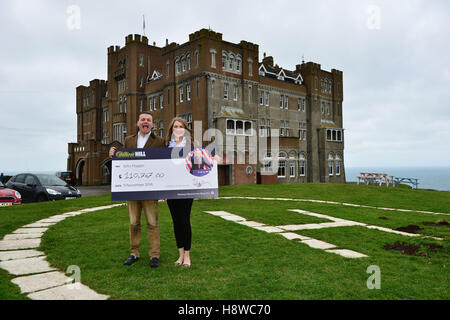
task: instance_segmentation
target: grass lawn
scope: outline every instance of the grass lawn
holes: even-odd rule
[[[145,219],[143,218],[141,259],[131,267],[121,265],[129,253],[128,216],[125,206],[69,218],[51,227],[44,235],[40,250],[44,251],[51,265],[65,271],[70,264],[80,266],[82,282],[99,293],[110,295],[112,299],[450,299],[449,247],[450,227],[424,226],[422,222],[450,221],[449,215],[433,215],[415,212],[402,212],[310,202],[233,199],[194,200],[191,220],[193,232],[192,253],[192,268],[173,267],[177,253],[170,214],[165,202],[159,202],[159,215],[161,238],[161,267],[154,269],[149,267]],[[220,196],[274,197],[325,200],[373,206],[421,210],[450,213],[450,193],[442,192],[368,186],[324,184],[293,184],[289,185],[249,185],[222,187],[219,191]],[[288,240],[278,234],[270,234],[205,213],[205,211],[226,211],[268,225],[304,224],[327,222],[328,220],[292,212],[287,209],[298,209],[389,228],[395,228],[414,224],[422,227],[421,234],[444,238],[443,242],[424,238],[412,238],[357,226],[295,231],[300,234],[368,255],[368,258],[350,259],[310,247],[294,240]],[[23,225],[51,215],[111,203],[109,195],[57,202],[25,205],[12,208],[0,208],[0,236],[4,235]],[[444,245],[439,252],[430,252],[425,256],[409,256],[394,250],[386,251],[383,246],[397,241],[416,244],[433,243]],[[10,281],[13,277],[0,270],[0,299],[26,299]],[[366,283],[370,275],[366,271],[370,265],[379,266],[381,273],[381,290],[368,290]]]

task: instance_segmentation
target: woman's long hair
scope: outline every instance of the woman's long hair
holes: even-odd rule
[[[165,143],[167,147],[172,139],[173,127],[175,122],[177,121],[182,124],[185,130],[184,135],[186,139],[186,144],[189,145],[193,145],[192,132],[189,128],[187,123],[183,118],[179,117],[176,117],[171,120],[169,127],[169,129],[166,134]]]

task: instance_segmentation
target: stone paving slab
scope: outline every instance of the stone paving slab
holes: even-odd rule
[[[33,257],[42,256],[44,255],[44,253],[40,251],[34,250],[19,250],[15,251],[4,251],[0,252],[0,261],[4,261],[21,259]]]
[[[215,216],[223,216],[230,215],[230,213],[225,211],[205,211],[205,212]]]
[[[19,277],[12,280],[12,282],[20,287],[22,293],[29,293],[42,290],[64,285],[70,283],[74,280],[68,277],[61,272],[57,271],[55,272],[50,272],[28,276]]]
[[[284,230],[281,229],[276,227],[270,226],[264,226],[262,227],[254,227],[255,229],[263,231],[270,233],[280,233],[284,231]]]
[[[9,234],[4,236],[3,240],[14,240],[31,239],[37,239],[42,237],[43,233],[29,233],[27,234]]]
[[[319,249],[323,249],[323,250],[327,249],[331,249],[336,247],[335,245],[331,244],[319,240],[313,239],[309,239],[311,240],[302,240],[301,242],[313,248]]]
[[[36,248],[40,246],[41,239],[39,238],[37,239],[31,239],[11,240],[0,240],[0,251],[10,250],[25,249],[29,249]]]
[[[376,229],[382,231],[399,234],[402,235],[407,236],[414,237],[423,236],[420,234],[414,234],[400,231],[387,228],[383,227],[375,226],[368,225],[367,228],[372,229]]]
[[[224,215],[220,217],[224,219],[225,219],[225,220],[237,222],[238,221],[245,221],[246,219],[242,217],[236,215],[230,214],[228,215]]]
[[[57,223],[56,222],[50,223],[46,223],[34,222],[36,223],[32,223],[27,225],[22,226],[22,228],[35,228],[48,227],[53,225]]]
[[[238,224],[240,224],[251,227],[259,227],[266,226],[262,223],[251,221],[237,221]]]
[[[35,300],[105,300],[109,298],[109,296],[99,294],[94,291],[88,287],[82,284],[76,284],[79,285],[79,289],[75,288],[73,284],[70,284],[32,293],[28,295],[29,298]]]
[[[43,257],[30,258],[4,261],[0,262],[0,268],[2,268],[14,275],[23,275],[37,273],[47,272],[57,270],[54,268],[50,267],[49,263],[45,260],[45,256]]]
[[[54,218],[50,217],[51,218],[48,218],[37,221],[37,223],[57,223],[62,221],[66,219],[67,217],[58,218]]]
[[[345,249],[335,249],[331,250],[326,250],[326,252],[329,252],[337,254],[342,256],[346,258],[359,258],[368,257],[368,256],[351,250]]]
[[[307,240],[311,239],[311,238],[300,235],[295,233],[284,232],[279,234],[286,238],[290,240],[298,239],[301,240]]]
[[[12,232],[15,233],[43,233],[47,231],[49,229],[47,228],[20,228]]]

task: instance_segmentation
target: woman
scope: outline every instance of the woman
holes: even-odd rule
[[[175,266],[181,265],[188,268],[191,266],[190,252],[191,244],[191,227],[190,220],[191,208],[193,203],[193,199],[168,199],[167,202],[173,221],[175,237],[179,253],[179,258],[174,262]],[[192,146],[191,137],[191,132],[185,120],[176,116],[171,122],[166,137],[166,146],[170,148],[177,147],[184,148],[187,144]]]

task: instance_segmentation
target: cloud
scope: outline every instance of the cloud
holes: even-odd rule
[[[447,54],[450,50],[450,43],[445,41],[450,25],[450,6],[447,1],[397,0],[330,1],[240,1],[214,2],[203,0],[188,3],[176,1],[141,1],[116,2],[77,0],[70,1],[8,0],[0,3],[0,18],[5,27],[0,29],[2,41],[0,79],[1,136],[8,138],[0,141],[0,170],[49,170],[66,168],[67,143],[76,141],[75,88],[79,85],[86,85],[94,78],[106,79],[108,46],[113,45],[123,46],[126,34],[142,33],[142,16],[145,15],[147,37],[161,47],[167,39],[181,44],[188,41],[189,34],[203,28],[210,28],[223,34],[223,39],[230,42],[249,41],[259,45],[261,58],[264,52],[273,56],[276,63],[287,69],[294,69],[304,56],[305,60],[320,63],[325,70],[338,69],[344,71],[344,90],[345,164],[349,166],[393,165],[424,166],[448,165],[450,154],[447,141],[450,137],[450,116],[449,107],[450,67]],[[70,29],[67,24],[74,14],[67,9],[73,5],[79,7],[79,28]],[[374,11],[371,6],[379,10],[379,28],[373,28]]]

